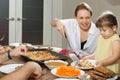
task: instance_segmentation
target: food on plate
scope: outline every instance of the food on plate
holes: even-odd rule
[[[60,66],[57,70],[56,74],[60,76],[71,77],[75,77],[80,75],[81,74],[79,69],[77,69],[72,66]]]
[[[9,52],[7,51],[11,49],[9,46],[3,46],[5,47],[1,47],[0,54],[3,53]]]
[[[93,80],[106,80],[106,78],[102,77],[91,72],[86,73],[91,76]]]
[[[68,65],[68,63],[64,61],[60,60],[51,60],[47,61],[44,61],[45,65],[50,69],[56,68],[60,66]]]
[[[94,74],[100,76],[104,78],[107,78],[104,74],[94,70],[90,70],[89,72],[93,74],[92,75]]]
[[[67,65],[65,63],[61,62],[47,62],[49,63],[45,63],[49,66],[60,66]]]
[[[95,66],[88,60],[83,60],[78,63],[78,67],[90,68]]]
[[[107,68],[103,67],[97,67],[93,69],[95,70],[104,74],[105,74],[110,78],[115,76],[117,74],[115,73],[111,70]]]
[[[33,60],[45,60],[54,59],[58,59],[59,57],[54,55],[47,51],[43,51],[45,50],[41,51],[28,51],[27,54],[28,57]]]
[[[105,80],[109,78],[112,78],[116,76],[116,74],[112,71],[111,70],[104,67],[98,67],[94,68],[94,69],[87,72],[87,74],[96,79]]]
[[[11,49],[9,46],[5,46],[4,48],[4,52],[6,52]]]

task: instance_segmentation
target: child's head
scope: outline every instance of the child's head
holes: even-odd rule
[[[115,16],[112,12],[108,11],[104,12],[98,17],[98,18],[96,22],[96,26],[100,29],[101,36],[102,35],[105,39],[110,37],[114,34],[116,33],[118,25],[117,20]]]

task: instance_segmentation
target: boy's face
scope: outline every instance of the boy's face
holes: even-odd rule
[[[116,29],[114,31],[114,28],[106,27],[108,26],[104,26],[98,29],[100,29],[100,32],[104,39],[108,39],[109,38],[114,34]]]

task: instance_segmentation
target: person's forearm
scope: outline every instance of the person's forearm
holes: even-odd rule
[[[110,56],[105,59],[101,60],[102,66],[107,66],[113,64],[118,60],[119,60],[119,57],[117,56],[112,56],[114,55]]]
[[[16,71],[1,78],[0,79],[1,80],[28,80],[28,79],[32,73],[34,69],[34,67],[32,66],[28,66],[30,65],[25,64],[23,67]]]

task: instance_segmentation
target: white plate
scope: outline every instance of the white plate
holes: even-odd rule
[[[81,69],[94,69],[92,68],[96,67],[96,61],[94,60],[89,60],[87,61],[91,62],[94,67],[84,68],[86,67],[80,67],[77,65],[74,67]],[[74,66],[75,65],[77,61],[73,61],[71,64],[71,66]],[[80,62],[84,60],[79,60]]]
[[[55,47],[51,47],[50,46],[51,50],[56,52],[59,53],[62,49],[63,48]],[[40,49],[48,49],[49,47],[40,47]]]
[[[58,67],[60,66],[53,66],[47,65],[47,63],[52,62],[60,62],[66,64],[64,65],[68,65],[68,62],[61,60],[47,60],[49,61],[44,61],[44,63],[49,69],[53,69]]]
[[[80,80],[78,79],[72,79],[62,78],[58,78],[54,80]]]
[[[10,64],[6,65],[0,67],[0,72],[6,73],[7,74],[12,72],[16,70],[14,69],[19,66],[22,66],[24,64]]]
[[[107,79],[105,80],[115,80],[119,77],[116,75],[115,77]]]
[[[54,51],[58,53],[62,50],[62,48],[56,47],[51,47],[54,49],[51,51]]]
[[[9,45],[13,47],[17,47],[22,43],[10,43]]]
[[[32,44],[28,43],[10,43],[9,45],[13,47],[17,47],[21,45],[22,44],[27,46],[32,47]]]
[[[75,78],[85,74],[86,73],[82,70],[78,70],[80,71],[80,75],[78,76],[72,77],[60,76],[56,74],[58,68],[55,68],[51,70],[51,73],[56,76],[58,77],[67,78]]]

